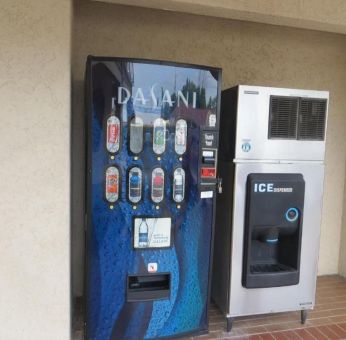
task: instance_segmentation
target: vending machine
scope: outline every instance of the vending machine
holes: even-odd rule
[[[86,69],[86,94],[88,150],[86,220],[86,338],[103,340],[140,339],[152,339],[208,332],[208,309],[214,217],[216,199],[220,85],[221,69],[154,61],[103,57],[88,57]]]
[[[227,318],[227,330],[231,330],[233,317],[278,312],[301,310],[301,322],[304,323],[309,309],[314,307],[319,246],[323,188],[325,142],[329,92],[248,86],[241,85],[222,92],[222,104],[219,159],[218,163],[219,175],[223,180],[223,192],[217,196],[217,211],[215,237],[212,297]]]

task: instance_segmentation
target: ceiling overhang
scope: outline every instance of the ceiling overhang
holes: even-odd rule
[[[325,31],[346,34],[346,0],[291,0],[287,1],[279,0],[91,0],[95,1],[141,7],[210,16],[269,24],[309,29]]]

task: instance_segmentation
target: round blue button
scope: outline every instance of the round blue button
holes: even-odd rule
[[[245,143],[243,143],[242,146],[242,150],[245,152],[249,152],[251,149],[251,144],[247,142]]]
[[[299,214],[299,212],[297,208],[289,208],[286,212],[285,216],[287,221],[291,222],[295,222],[298,218]]]

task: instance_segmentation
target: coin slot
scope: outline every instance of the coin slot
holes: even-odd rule
[[[212,150],[203,150],[202,153],[202,163],[210,165],[215,165],[216,160],[215,156],[215,152]]]

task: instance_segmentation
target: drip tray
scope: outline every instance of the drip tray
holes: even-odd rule
[[[287,272],[296,271],[296,269],[282,264],[256,264],[250,266],[250,270],[251,274],[269,273],[280,272]]]

